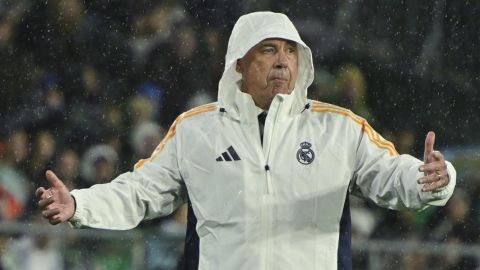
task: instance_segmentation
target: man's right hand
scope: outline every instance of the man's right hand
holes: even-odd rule
[[[55,225],[68,220],[74,215],[75,209],[75,202],[68,189],[65,185],[53,172],[54,171],[46,170],[46,180],[50,183],[51,187],[47,189],[43,187],[39,187],[35,192],[39,207],[42,212],[42,216],[49,221],[50,224]]]

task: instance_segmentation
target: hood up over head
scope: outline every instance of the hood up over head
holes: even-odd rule
[[[234,26],[229,40],[225,62],[225,69],[219,83],[219,92],[218,97],[219,105],[226,108],[234,116],[240,113],[237,105],[237,101],[241,76],[235,69],[237,60],[243,57],[253,47],[263,40],[270,38],[278,38],[296,42],[299,54],[298,57],[298,75],[294,90],[291,94],[293,99],[292,103],[292,112],[298,107],[299,113],[306,103],[307,89],[312,82],[314,77],[314,71],[311,50],[301,39],[298,32],[293,24],[287,16],[281,13],[265,12],[254,12],[240,17]]]

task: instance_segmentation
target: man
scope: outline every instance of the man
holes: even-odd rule
[[[140,221],[169,214],[187,200],[187,193],[193,213],[189,213],[190,221],[197,219],[196,228],[200,242],[195,245],[194,234],[187,234],[187,266],[195,269],[225,269],[351,269],[349,204],[347,196],[349,192],[369,199],[381,206],[393,209],[422,209],[430,205],[444,205],[453,192],[456,174],[451,164],[445,161],[441,153],[433,150],[434,135],[431,131],[426,137],[424,162],[407,155],[398,155],[393,145],[373,130],[364,119],[343,108],[306,99],[306,90],[313,80],[313,67],[310,49],[305,45],[291,21],[282,13],[258,12],[242,16],[235,25],[230,37],[223,76],[220,81],[218,102],[198,107],[179,116],[150,158],[138,162],[133,171],[121,175],[110,183],[70,192],[50,170],[45,174],[52,187],[47,190],[39,187],[37,194],[43,215],[52,225],[69,220],[75,227],[87,226],[95,228],[128,229],[135,227]]]

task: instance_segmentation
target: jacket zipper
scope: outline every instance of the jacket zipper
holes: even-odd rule
[[[269,158],[271,150],[273,138],[274,136],[274,131],[276,127],[278,119],[279,109],[280,111],[279,105],[275,110],[275,116],[271,130],[268,142],[268,149],[265,157],[266,163],[265,167],[267,187],[267,194],[272,194],[273,190],[273,185],[270,168],[268,164],[269,162]],[[265,137],[264,139],[264,143],[266,143]]]
[[[268,149],[265,157],[266,163],[264,168],[266,175],[266,193],[263,197],[264,210],[265,246],[265,260],[263,265],[265,270],[271,269],[272,265],[272,261],[273,257],[272,252],[273,243],[272,236],[273,232],[272,231],[273,211],[272,207],[273,203],[273,181],[271,173],[271,169],[269,165],[269,158],[271,150],[273,138],[274,138],[274,133],[277,123],[280,109],[278,105],[275,112],[275,117],[272,125],[270,129],[271,131],[269,134],[268,145]],[[264,137],[264,143],[266,143],[267,139],[266,141]]]

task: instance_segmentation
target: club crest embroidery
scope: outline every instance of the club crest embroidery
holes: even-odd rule
[[[308,165],[312,163],[315,158],[315,154],[313,150],[309,148],[312,146],[311,143],[307,142],[303,142],[299,144],[301,148],[297,151],[297,156],[296,154],[297,159],[300,163],[304,165]]]

